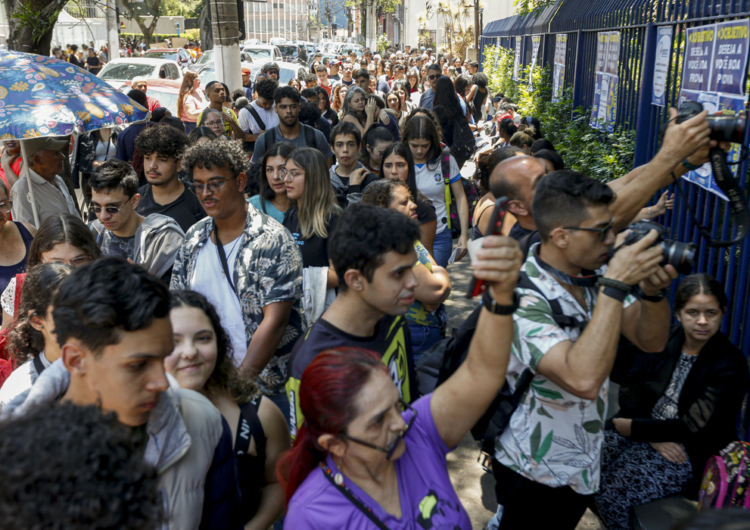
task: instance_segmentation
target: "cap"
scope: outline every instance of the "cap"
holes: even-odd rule
[[[280,70],[279,69],[279,65],[275,62],[269,62],[264,64],[261,70],[261,72],[266,72],[272,69]]]
[[[242,67],[241,70],[242,74],[251,74],[252,72],[250,68],[248,67]]]
[[[375,54],[373,57],[373,59],[377,59],[380,60],[381,58],[382,57],[378,54]]]
[[[330,61],[329,65],[332,66],[338,66],[342,64],[342,61],[338,60],[339,59],[335,59],[331,61]]]
[[[135,76],[131,81],[131,86],[134,86],[139,83],[144,83],[148,84],[146,77],[142,76]]]
[[[59,151],[68,145],[68,141],[66,137],[39,137],[22,141],[23,143],[27,158],[31,159],[35,154],[42,150]]]

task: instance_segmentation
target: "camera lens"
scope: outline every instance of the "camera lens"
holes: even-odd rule
[[[741,143],[745,127],[745,120],[744,116],[709,116],[706,118],[711,130],[711,139],[719,141],[723,141],[737,143]]]
[[[693,268],[696,249],[694,245],[677,241],[662,241],[660,245],[663,251],[664,258],[662,263],[672,265],[681,274],[690,274]]]

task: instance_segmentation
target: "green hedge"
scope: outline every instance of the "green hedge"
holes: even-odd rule
[[[200,39],[200,29],[191,29],[183,31],[179,36],[176,34],[164,34],[154,33],[152,36],[152,42],[160,42],[167,38],[186,38],[195,41]],[[122,39],[126,39],[129,37],[132,39],[143,39],[143,33],[130,33],[120,32],[118,36]]]

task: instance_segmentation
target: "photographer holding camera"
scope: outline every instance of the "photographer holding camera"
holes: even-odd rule
[[[504,432],[497,438],[493,465],[498,503],[504,507],[500,529],[533,528],[574,529],[600,486],[600,460],[610,374],[621,333],[644,352],[662,351],[669,336],[670,308],[664,292],[678,274],[673,265],[661,266],[669,250],[657,244],[660,234],[655,231],[621,234],[616,247],[616,223],[611,206],[617,203],[611,187],[573,171],[556,171],[538,180],[533,199],[533,217],[542,242],[531,247],[519,281],[520,307],[513,316],[516,331],[506,378],[513,391],[525,369],[535,374]],[[570,324],[560,327],[560,310]],[[638,286],[640,301],[630,292]]]

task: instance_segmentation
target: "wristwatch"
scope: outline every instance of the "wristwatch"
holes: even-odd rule
[[[520,298],[517,292],[514,291],[513,298],[513,303],[510,305],[499,305],[490,293],[489,286],[485,291],[482,297],[482,303],[485,308],[492,313],[498,315],[511,315],[517,310],[520,304]]]

